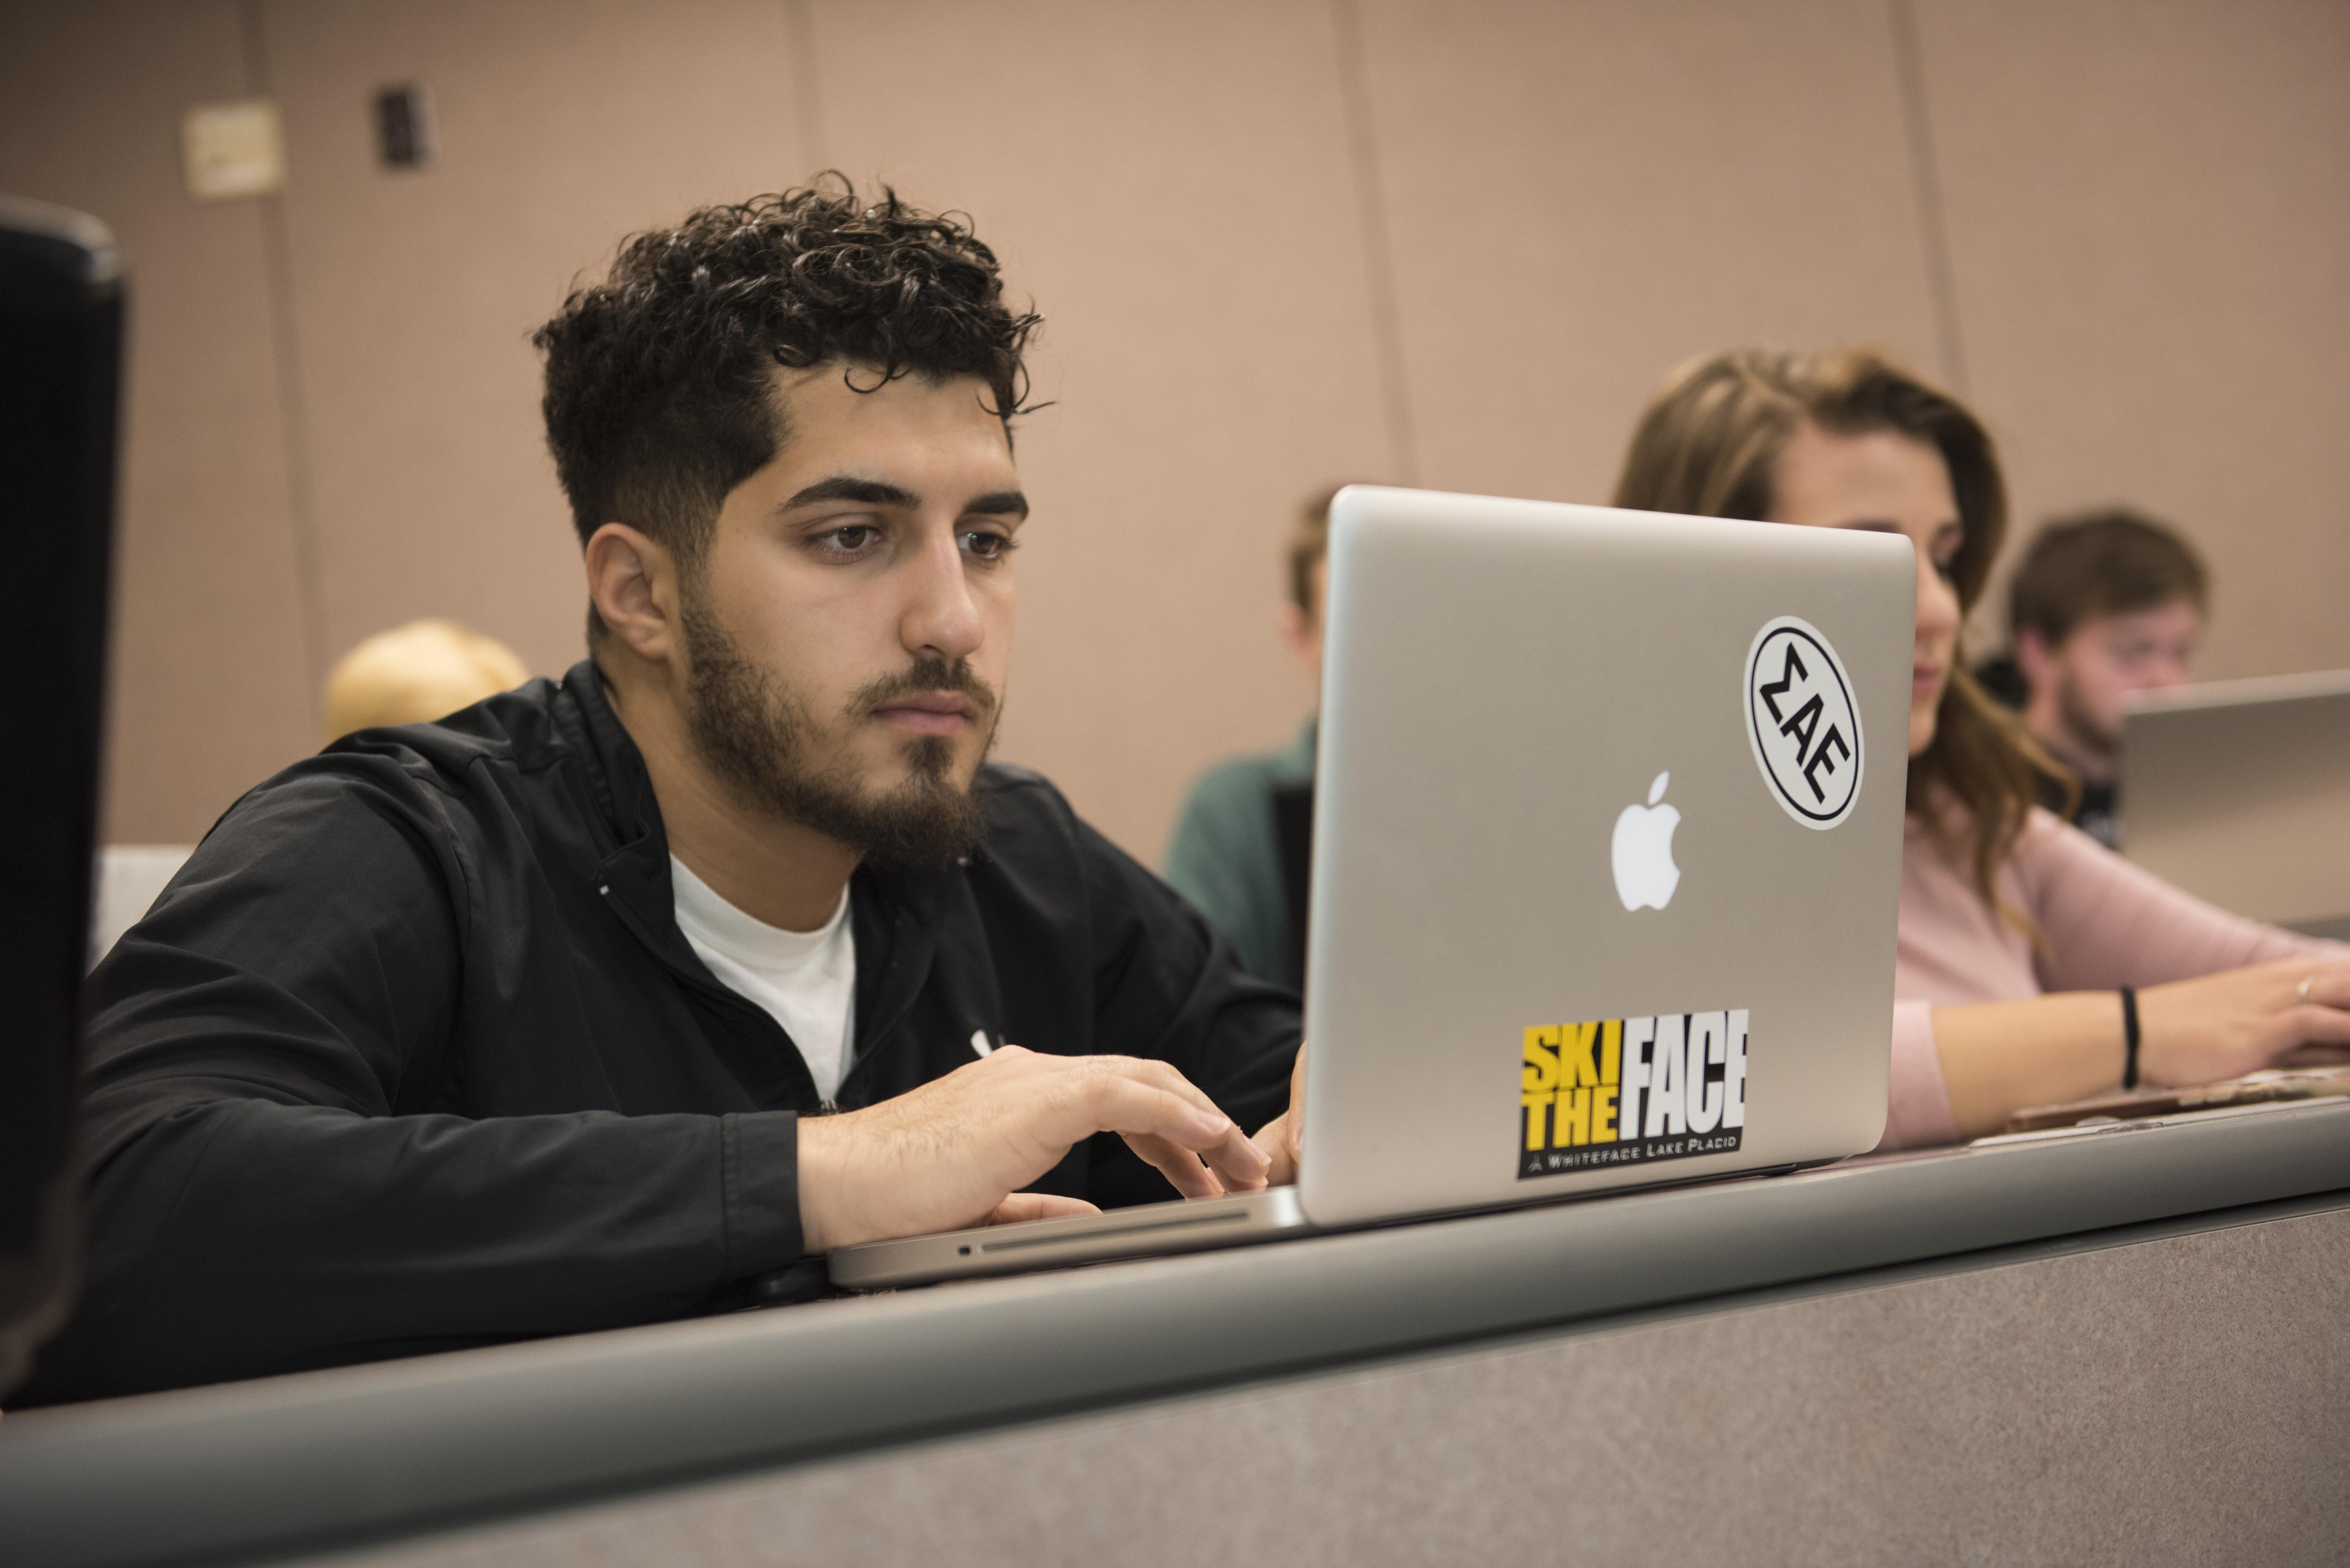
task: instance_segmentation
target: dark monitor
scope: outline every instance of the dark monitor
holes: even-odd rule
[[[80,1251],[78,1179],[71,1146],[81,1000],[90,918],[122,335],[123,278],[110,234],[94,218],[61,209],[0,196],[0,562],[5,562],[10,607],[0,618],[0,717],[11,740],[0,775],[0,1397],[21,1382],[38,1342],[63,1323],[72,1301]]]

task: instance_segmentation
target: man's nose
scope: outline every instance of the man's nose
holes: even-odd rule
[[[924,531],[920,547],[909,562],[900,627],[901,642],[910,653],[934,657],[951,666],[976,650],[983,639],[983,623],[971,589],[955,529],[951,525]]]

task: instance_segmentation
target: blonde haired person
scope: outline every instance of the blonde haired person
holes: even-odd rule
[[[433,721],[526,681],[530,674],[518,657],[502,643],[445,618],[418,619],[363,639],[336,664],[326,683],[323,740],[330,742],[360,729]]]
[[[2350,1043],[2350,948],[2296,936],[2220,911],[2141,871],[2034,804],[2040,777],[2062,771],[1971,680],[1958,648],[1964,618],[1983,590],[2007,524],[2005,488],[1991,435],[1963,405],[1878,353],[1859,349],[1804,355],[1747,348],[1689,364],[1671,376],[1640,419],[1614,501],[1618,507],[1900,533],[1917,546],[1918,576],[1887,1147],[1947,1142],[1996,1131],[2022,1106],[2075,1100],[2133,1081],[2167,1085],[2214,1081],[2261,1069],[2302,1044]]]

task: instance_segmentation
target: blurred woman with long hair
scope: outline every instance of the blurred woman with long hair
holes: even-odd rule
[[[2073,1101],[2118,1086],[2196,1085],[2255,1072],[2304,1044],[2350,1044],[2350,950],[2230,916],[2134,867],[2035,804],[2040,780],[2064,773],[1972,680],[1958,647],[1966,615],[1983,592],[2005,531],[2008,504],[1993,441],[1960,401],[1873,350],[1799,354],[1744,349],[1694,362],[1673,374],[1641,417],[1613,504],[1624,508],[1901,533],[1914,543],[1919,563],[1887,1147],[1945,1142],[1997,1131],[2022,1106]]]

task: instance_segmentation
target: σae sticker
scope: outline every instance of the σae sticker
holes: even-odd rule
[[[1767,623],[1757,634],[1746,660],[1745,692],[1747,731],[1756,761],[1775,799],[1795,820],[1815,829],[1832,829],[1848,817],[1857,799],[1864,772],[1864,747],[1859,717],[1849,678],[1832,647],[1815,627],[1795,617],[1780,617]]]
[[[1747,1009],[1529,1026],[1523,1033],[1521,1179],[1602,1167],[1716,1154],[1739,1149],[1745,1118],[1748,1012]]]

